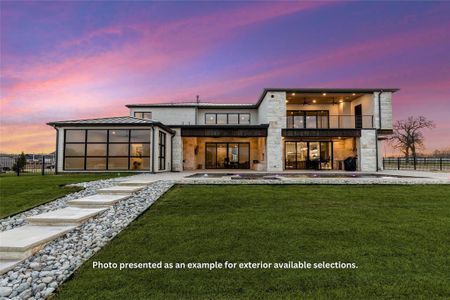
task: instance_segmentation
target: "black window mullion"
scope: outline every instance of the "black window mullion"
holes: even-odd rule
[[[88,169],[87,168],[87,145],[88,135],[88,131],[89,130],[85,129],[85,145],[84,160],[84,170]]]
[[[131,148],[131,129],[129,129],[129,133],[128,136],[129,134],[128,145],[128,170],[130,170],[130,164]]]
[[[106,170],[109,170],[109,129],[107,129],[107,137],[106,152]]]

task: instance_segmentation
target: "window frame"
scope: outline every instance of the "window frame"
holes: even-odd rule
[[[204,116],[204,124],[207,125],[251,125],[251,113],[247,113],[231,112],[224,113],[218,112],[220,113],[214,112],[216,113],[205,113]],[[229,119],[229,115],[238,115],[238,122],[237,124],[235,123],[230,124]],[[224,124],[218,124],[218,115],[226,115],[226,123]],[[248,117],[248,123],[241,123],[241,115],[247,115]],[[207,118],[211,115],[214,115],[214,123],[211,123],[213,124],[207,122]]]
[[[149,120],[153,119],[152,118],[152,111],[135,111],[133,115],[136,118],[144,119]],[[144,118],[144,114],[146,114],[146,113],[150,114],[150,118]],[[141,117],[138,117],[137,114],[141,114]]]
[[[151,149],[151,129],[130,129],[132,128],[124,129],[123,128],[117,129],[89,129],[64,129],[63,151],[63,170],[66,171],[133,171],[136,169],[131,169],[131,160],[134,158],[149,159],[148,171],[150,168],[151,150],[148,156],[144,155],[143,156],[131,155],[131,146],[134,144],[142,144],[149,145],[149,149]],[[88,142],[89,130],[106,130],[106,142]],[[115,130],[124,130],[128,131],[128,138],[127,142],[123,141],[117,142],[110,142],[110,132]],[[88,155],[87,148],[90,144],[106,145],[106,153],[104,156],[94,155]],[[73,130],[84,131],[84,142],[67,142],[66,136],[68,132]],[[66,155],[66,146],[74,144],[84,145],[84,155],[80,156],[70,155]],[[109,158],[127,158],[127,168],[115,169],[109,169]],[[66,168],[66,158],[79,158],[83,159],[83,169],[78,169]],[[127,155],[120,155],[114,156],[110,155],[110,145],[116,145],[114,144],[123,145],[127,145]],[[89,158],[98,158],[105,159],[105,169],[88,168],[87,163]],[[148,131],[148,141],[134,142],[131,141],[131,135],[132,131]],[[143,168],[135,171],[144,171],[148,168]]]
[[[159,136],[158,145],[159,149],[158,158],[159,164],[158,166],[159,170],[165,170],[166,168],[166,143],[167,137],[166,133],[160,130],[159,131]]]
[[[321,129],[325,128],[326,129],[330,128],[330,117],[329,110],[287,110],[286,123],[286,128],[295,129]],[[307,127],[307,121],[306,123],[307,117],[306,119],[308,113],[315,113],[314,116],[316,118],[315,123],[316,123],[316,127]],[[303,121],[303,127],[299,127],[289,126],[290,121],[290,119],[293,126],[295,123],[295,117],[300,117],[298,116],[302,117]],[[324,117],[326,116],[327,123],[327,127],[319,127],[319,117]],[[325,113],[322,116],[321,113]],[[289,114],[292,113],[291,115]]]

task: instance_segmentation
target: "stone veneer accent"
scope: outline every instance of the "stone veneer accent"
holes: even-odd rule
[[[172,152],[172,171],[183,171],[183,143],[181,135],[181,130],[182,129],[178,128],[176,129],[172,129],[176,131],[176,133],[173,138],[172,143],[173,141],[172,147],[173,151]]]
[[[374,127],[384,129],[392,129],[392,92],[383,92],[380,97],[381,111],[381,126],[380,128],[379,111],[379,105],[378,98],[379,92],[373,92],[374,114]]]
[[[377,159],[376,152],[376,130],[372,130],[361,130],[361,137],[357,139],[358,157],[358,165],[360,171],[371,172],[377,171],[376,164]]]
[[[286,92],[270,92],[267,93],[258,110],[258,122],[261,124],[269,124],[268,135],[266,141],[266,151],[267,171],[283,171],[283,148],[282,143],[283,139],[281,133],[282,128],[286,126]]]

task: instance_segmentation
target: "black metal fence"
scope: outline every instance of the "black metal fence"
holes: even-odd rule
[[[383,169],[388,170],[411,170],[434,171],[450,171],[450,158],[426,157],[391,157],[389,158],[383,158]]]
[[[20,155],[0,155],[0,173],[6,175],[15,175],[19,176],[26,175],[36,175],[38,174],[42,175],[55,174],[55,170],[56,162],[54,155],[26,155],[23,163],[19,163]]]

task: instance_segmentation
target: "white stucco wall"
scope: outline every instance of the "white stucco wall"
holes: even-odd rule
[[[134,112],[144,111],[152,113],[152,119],[160,122],[166,125],[195,125],[196,108],[192,107],[177,107],[148,107],[130,108],[130,116],[134,117]]]
[[[249,113],[250,115],[250,124],[258,124],[257,110],[255,109],[199,109],[198,112],[197,120],[197,124],[202,125],[206,124],[205,123],[205,114],[208,113]]]

